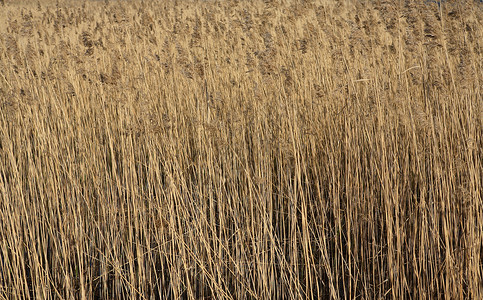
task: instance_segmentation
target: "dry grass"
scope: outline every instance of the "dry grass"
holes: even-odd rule
[[[0,13],[0,298],[5,299],[179,299],[354,299],[390,298],[395,299],[483,299],[482,103],[483,65],[483,5],[476,1],[446,1],[439,7],[435,1],[281,1],[152,1],[17,2],[7,0]]]

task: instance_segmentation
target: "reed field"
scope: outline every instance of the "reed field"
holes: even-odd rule
[[[0,0],[0,299],[483,299],[483,3],[473,0],[444,1],[394,0],[245,0],[26,1]]]

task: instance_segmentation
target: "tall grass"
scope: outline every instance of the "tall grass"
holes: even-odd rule
[[[482,103],[483,65],[483,7],[475,1],[446,1],[440,5],[418,1],[210,1],[107,1],[15,3],[7,0],[0,12],[0,296],[4,299],[322,299],[384,298],[401,299],[483,299]]]

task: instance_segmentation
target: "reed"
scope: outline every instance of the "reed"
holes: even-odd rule
[[[483,6],[476,1],[446,1],[442,3],[415,1],[256,0],[252,1],[64,1],[6,2],[0,11],[0,299],[361,299],[483,299],[482,123],[483,119],[482,74]]]

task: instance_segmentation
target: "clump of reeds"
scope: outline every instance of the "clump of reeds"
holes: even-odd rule
[[[0,298],[115,299],[119,298],[322,299],[360,298],[475,299],[483,298],[482,115],[482,6],[475,1],[360,1],[353,3],[338,1],[120,1],[6,3],[0,13]]]

